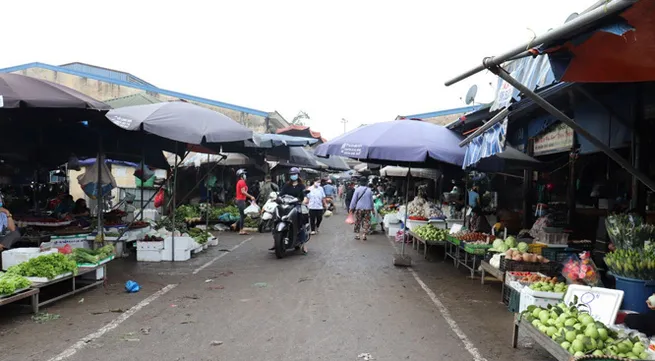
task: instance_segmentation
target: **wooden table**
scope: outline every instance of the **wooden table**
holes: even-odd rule
[[[39,289],[30,288],[6,297],[0,299],[0,306],[6,305],[29,297],[31,298],[31,305],[33,313],[37,313],[39,308],[38,299]]]
[[[481,267],[481,284],[484,285],[485,283],[485,277],[487,273],[497,279],[501,281],[502,286],[501,287],[501,303],[503,299],[503,295],[505,284],[505,277],[506,273],[490,265],[489,262],[483,260],[480,265]]]

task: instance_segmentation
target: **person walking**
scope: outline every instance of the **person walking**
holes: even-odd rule
[[[371,227],[371,213],[373,210],[373,193],[371,188],[367,187],[367,178],[360,178],[360,186],[355,189],[349,208],[355,215],[355,226],[354,224],[355,239],[360,239],[360,230],[361,232],[361,239],[366,240]]]
[[[254,197],[248,193],[248,187],[246,183],[246,178],[247,178],[245,169],[239,169],[236,174],[238,180],[236,186],[236,204],[239,210],[240,218],[237,225],[240,235],[245,235],[249,234],[244,230],[245,219],[245,215],[244,211],[247,207],[246,202],[247,199],[255,200],[255,197]]]
[[[324,211],[326,208],[326,195],[319,179],[316,179],[313,185],[311,186],[307,195],[307,203],[309,210],[310,224],[311,230],[311,234],[314,235],[318,232],[322,221]]]
[[[349,210],[351,201],[352,201],[355,188],[353,183],[349,183],[346,185],[345,194],[345,199],[344,206],[347,212]]]
[[[277,184],[273,183],[270,175],[266,175],[265,180],[263,184],[260,188],[259,203],[262,207],[264,203],[266,203],[271,192],[279,192],[279,188]]]

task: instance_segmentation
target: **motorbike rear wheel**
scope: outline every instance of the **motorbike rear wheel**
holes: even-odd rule
[[[261,220],[258,226],[258,229],[259,233],[264,233],[268,231],[269,220]]]
[[[275,246],[275,254],[278,259],[284,258],[286,255],[286,246],[284,241],[285,237],[285,233],[275,232],[273,234]]]

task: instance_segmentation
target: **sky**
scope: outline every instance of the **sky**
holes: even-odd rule
[[[0,29],[4,35],[0,68],[38,61],[53,65],[81,62],[128,72],[162,88],[266,111],[279,111],[289,122],[301,109],[312,118],[307,124],[329,139],[344,133],[341,119],[347,119],[347,129],[375,122],[392,120],[398,115],[408,115],[466,106],[463,99],[469,87],[475,83],[479,89],[476,102],[492,101],[496,77],[485,72],[449,88],[442,85],[445,81],[481,63],[484,57],[499,54],[531,40],[535,35],[562,24],[572,12],[581,12],[595,0],[519,0],[397,1],[339,0],[325,1],[218,1],[116,0],[112,1],[38,0],[28,2],[10,1],[3,4],[3,18]]]

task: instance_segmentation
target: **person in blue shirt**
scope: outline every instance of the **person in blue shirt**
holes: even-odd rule
[[[469,192],[468,195],[468,205],[473,209],[480,206],[480,202],[479,187],[477,186],[473,186]]]
[[[373,202],[373,191],[367,186],[368,180],[364,177],[360,179],[360,186],[355,189],[349,208],[351,212],[355,214],[355,221],[354,230],[356,234],[355,239],[360,239],[360,230],[361,232],[361,239],[366,241],[366,236],[369,232],[371,227],[371,213],[374,209]]]
[[[326,197],[333,198],[336,194],[336,188],[333,184],[332,186],[332,181],[329,179],[328,179],[323,187],[325,194]]]

